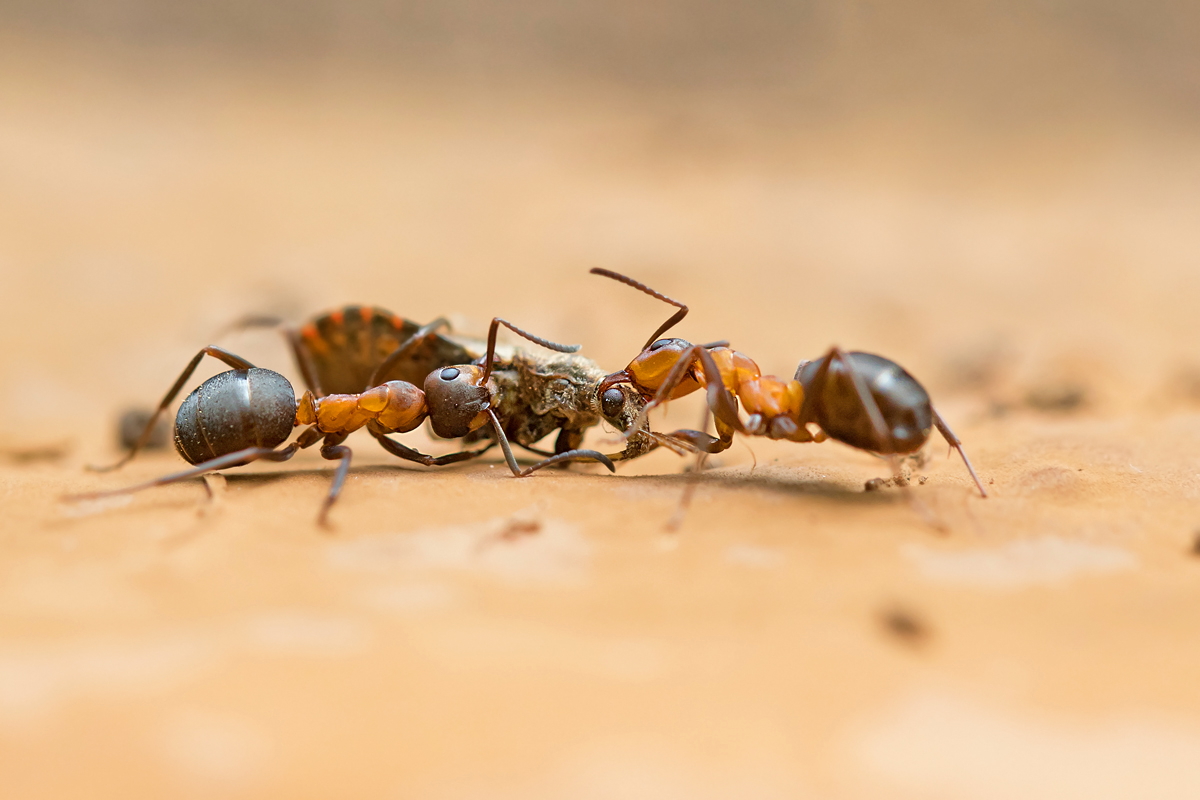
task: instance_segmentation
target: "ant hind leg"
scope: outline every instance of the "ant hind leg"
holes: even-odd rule
[[[139,484],[117,489],[68,495],[63,498],[68,501],[88,500],[131,493],[162,485],[166,485],[220,470],[242,465],[259,460],[282,462],[292,458],[298,450],[310,446],[320,440],[323,434],[314,427],[305,431],[296,441],[277,450],[257,447],[246,448],[196,465],[189,469]]]
[[[151,438],[157,421],[174,400],[193,373],[205,355],[218,359],[233,369],[244,370],[254,368],[252,363],[218,346],[210,345],[199,351],[183,370],[149,419],[135,443],[125,455],[111,466],[88,466],[89,471],[108,472],[119,468],[133,459],[136,455]]]
[[[957,450],[982,497],[987,499],[988,495],[981,481],[977,475],[963,447],[961,442],[941,416],[936,409],[932,409],[934,424],[951,447]]]

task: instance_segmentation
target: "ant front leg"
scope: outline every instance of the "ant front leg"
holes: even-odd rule
[[[112,465],[105,467],[88,466],[91,471],[102,472],[112,471],[122,466],[133,458],[152,437],[155,425],[162,414],[171,404],[193,373],[204,356],[208,355],[219,360],[234,369],[247,370],[255,367],[252,363],[218,346],[210,345],[197,353],[189,363],[166,394],[155,411],[151,416],[139,437],[126,455]]]
[[[153,487],[170,484],[216,471],[242,465],[259,460],[281,462],[289,460],[299,450],[310,446],[321,440],[323,434],[314,426],[305,431],[296,441],[277,450],[257,447],[246,448],[199,464],[189,469],[139,484],[118,489],[68,495],[63,498],[68,501],[88,500],[137,492]]]
[[[548,466],[565,462],[583,460],[597,461],[605,466],[611,472],[615,472],[615,467],[610,459],[605,455],[597,451],[581,449],[571,450],[554,455],[523,469],[518,464],[498,418],[492,408],[485,409],[492,424],[496,439],[502,449],[507,464],[515,477],[526,477],[538,470]]]

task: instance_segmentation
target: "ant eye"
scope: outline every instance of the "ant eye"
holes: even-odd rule
[[[673,340],[671,339],[659,339],[653,343],[649,346],[648,350],[653,351],[660,349],[670,344]]]
[[[624,394],[619,388],[610,388],[603,393],[601,400],[601,406],[602,414],[607,417],[614,417],[619,414],[624,404]]]
[[[455,367],[448,367],[450,368],[443,369],[440,374],[440,378],[445,381],[453,381],[459,376],[460,370]]]

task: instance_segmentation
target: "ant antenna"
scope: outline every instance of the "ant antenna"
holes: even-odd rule
[[[554,351],[566,353],[575,353],[581,349],[581,345],[563,345],[537,336],[524,330],[501,318],[493,318],[489,331],[483,374],[479,384],[484,384],[489,378],[493,368],[495,344],[499,325],[503,325],[512,331],[530,341]]]
[[[603,268],[596,267],[591,269],[589,273],[607,277],[629,286],[680,309],[658,328],[651,336],[642,349],[647,349],[668,330],[680,322],[687,314],[689,309],[686,305],[663,294],[625,275]]]

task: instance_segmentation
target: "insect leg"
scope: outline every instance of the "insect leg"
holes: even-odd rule
[[[216,358],[234,369],[252,369],[254,364],[218,346],[211,345],[199,351],[188,364],[168,391],[147,423],[141,434],[125,456],[112,465],[105,467],[89,466],[92,471],[105,472],[117,469],[132,459],[151,438],[155,424],[164,411],[168,408],[197,367],[202,358],[206,355]]]
[[[441,466],[464,461],[477,457],[485,453],[495,446],[496,442],[490,442],[484,447],[477,450],[462,451],[436,457],[427,455],[393,440],[382,432],[368,426],[369,431],[386,451],[395,456],[427,466]]]
[[[322,457],[326,459],[339,461],[327,495],[324,500],[318,515],[318,524],[323,527],[328,527],[328,514],[333,504],[339,496],[343,486],[351,464],[352,452],[350,448],[341,444],[349,434],[343,433],[327,435],[320,452]]]
[[[315,426],[305,431],[296,441],[277,450],[267,448],[251,447],[209,460],[186,470],[139,484],[118,489],[68,495],[63,498],[69,501],[86,500],[131,493],[154,487],[182,481],[193,477],[259,460],[281,462],[290,459],[298,450],[313,445],[323,437],[321,433]]]
[[[844,352],[834,345],[821,360],[821,365],[811,384],[813,392],[806,392],[799,416],[799,420],[801,427],[810,421],[817,422],[812,416],[814,398],[821,395],[829,376],[831,364],[835,359],[842,364],[875,431],[878,441],[882,444],[891,440],[892,436],[881,411],[865,380]],[[802,361],[801,368],[807,363]]]
[[[966,454],[961,442],[935,408],[933,410],[933,418],[936,427],[950,445],[957,450],[977,487],[982,497],[986,498],[988,495]]]
[[[485,411],[491,419],[497,442],[501,445],[507,464],[515,477],[525,477],[544,467],[568,461],[581,460],[598,461],[608,468],[611,472],[615,472],[615,467],[610,459],[606,455],[593,450],[572,450],[552,456],[523,469],[518,465],[498,418],[493,409],[489,408]]]

